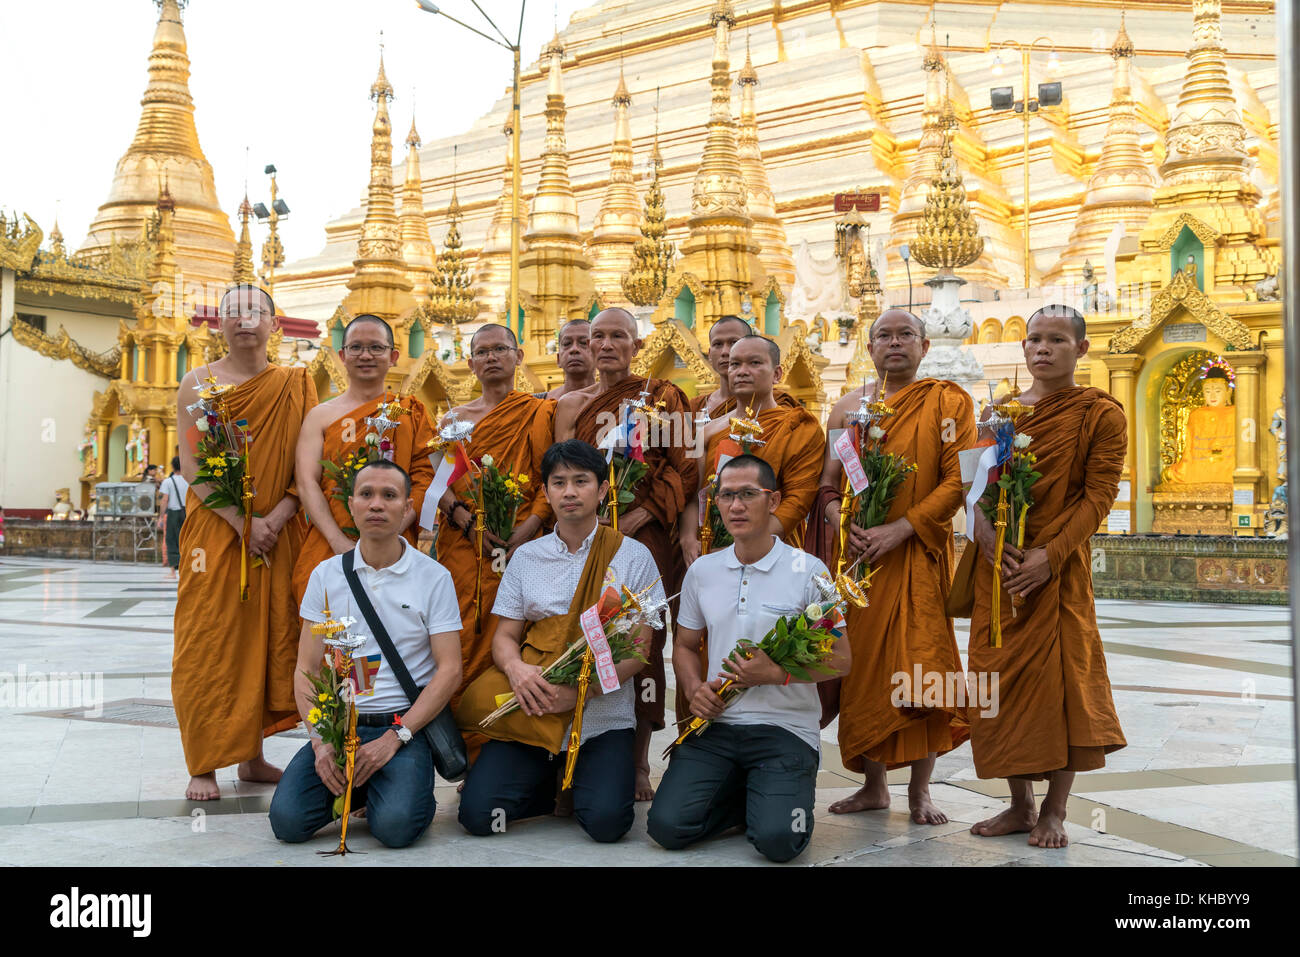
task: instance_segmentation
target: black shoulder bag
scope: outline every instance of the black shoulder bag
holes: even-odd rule
[[[420,692],[403,660],[397,653],[392,641],[367,594],[354,568],[355,548],[343,554],[342,561],[345,576],[353,595],[383,654],[409,701],[414,704]],[[467,773],[468,762],[465,744],[449,705],[432,721],[420,730],[431,750],[435,769],[444,780],[456,782]]]

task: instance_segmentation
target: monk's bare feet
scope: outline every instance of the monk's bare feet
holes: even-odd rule
[[[217,800],[220,796],[220,791],[216,781],[215,772],[201,775],[192,776],[186,791],[186,799],[200,801]]]
[[[1063,848],[1069,843],[1064,824],[1063,816],[1055,811],[1044,808],[1040,815],[1037,823],[1030,832],[1027,843],[1032,846],[1043,848]]]
[[[1014,805],[995,816],[973,825],[970,832],[978,836],[1000,836],[1013,833],[1030,832],[1038,821],[1038,813],[1034,808]]]
[[[637,767],[635,777],[634,800],[638,802],[645,802],[653,800],[656,792],[651,783],[648,768]]]
[[[239,780],[248,782],[277,784],[282,776],[282,770],[270,764],[260,756],[250,761],[243,762],[238,765],[237,775]]]
[[[909,789],[909,806],[912,822],[919,824],[939,825],[947,823],[949,818],[934,804],[928,791],[914,792]]]
[[[866,784],[851,796],[832,803],[829,807],[830,812],[837,814],[846,814],[869,810],[887,809],[890,805],[890,796],[886,782],[882,779],[878,784]]]

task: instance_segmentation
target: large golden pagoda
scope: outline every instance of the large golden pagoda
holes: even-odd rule
[[[473,294],[479,310],[476,320],[487,322],[501,322],[508,308],[508,295],[511,267],[511,226],[513,183],[513,159],[511,147],[513,120],[509,114],[502,130],[506,140],[505,160],[502,187],[495,204],[484,242],[474,261],[473,272]],[[528,248],[522,237],[529,210],[527,196],[519,197],[521,252]]]
[[[142,112],[133,141],[117,164],[109,196],[92,221],[78,256],[96,257],[107,253],[112,240],[135,241],[154,212],[161,182],[165,177],[175,206],[175,264],[185,283],[211,284],[218,289],[228,281],[235,240],[228,217],[219,206],[212,171],[199,142],[188,84],[190,66],[178,0],[162,0],[148,65],[148,83],[141,101]],[[175,271],[164,281],[176,283]]]
[[[741,107],[737,130],[737,153],[747,186],[746,205],[752,224],[752,234],[759,247],[759,258],[766,272],[785,288],[789,288],[795,277],[794,261],[783,224],[777,214],[776,203],[759,144],[756,104],[756,93],[760,78],[752,63],[747,36],[745,61],[737,80],[741,93]]]
[[[411,128],[405,143],[408,150],[406,160],[406,173],[403,185],[399,227],[402,239],[402,258],[407,265],[412,284],[412,294],[417,302],[428,298],[431,287],[435,253],[424,211],[422,179],[418,151],[422,143],[413,116]]]
[[[614,133],[610,151],[609,180],[586,247],[587,256],[591,263],[592,279],[604,305],[628,305],[628,301],[622,286],[622,277],[632,264],[633,249],[640,235],[638,227],[640,209],[634,184],[632,143],[627,112],[633,101],[620,68],[619,81],[612,102],[615,112]]]
[[[565,127],[566,110],[561,71],[564,49],[557,36],[545,49],[549,61],[546,106],[546,136],[539,179],[523,239],[529,244],[520,261],[521,300],[525,306],[524,347],[540,368],[553,373],[553,363],[545,353],[545,345],[566,320],[589,317],[597,298],[589,262],[583,251],[576,202],[569,177]]]

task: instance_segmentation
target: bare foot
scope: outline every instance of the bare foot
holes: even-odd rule
[[[854,813],[867,810],[887,809],[890,805],[890,796],[886,782],[882,779],[878,785],[865,785],[849,797],[832,803],[829,807],[830,812],[838,814]]]
[[[220,799],[220,791],[216,781],[215,772],[201,775],[192,776],[186,791],[187,800],[203,801]]]
[[[919,824],[939,825],[947,823],[949,818],[933,803],[928,790],[915,794],[909,790],[909,806],[912,822]]]
[[[264,758],[260,756],[258,758],[239,764],[237,774],[239,780],[248,782],[267,783],[278,783],[282,776],[282,771],[266,762]]]
[[[653,800],[655,794],[655,790],[651,784],[648,770],[638,767],[636,770],[634,797],[635,802],[644,802]]]
[[[1065,830],[1063,816],[1051,810],[1044,809],[1036,824],[1030,832],[1027,843],[1032,846],[1044,848],[1062,848],[1068,845],[1069,841]]]
[[[1006,834],[1031,831],[1037,822],[1039,813],[1031,807],[1018,807],[1014,805],[995,816],[973,825],[970,832],[978,836],[1000,836]]]

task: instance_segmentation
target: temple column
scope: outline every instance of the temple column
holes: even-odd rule
[[[1129,533],[1138,532],[1136,511],[1137,497],[1134,492],[1134,471],[1137,457],[1136,398],[1137,375],[1145,361],[1142,356],[1134,354],[1116,354],[1103,357],[1109,376],[1109,393],[1121,403],[1128,419],[1126,457],[1120,480],[1128,491],[1127,501],[1117,500],[1113,509],[1127,509],[1129,513]]]
[[[1233,475],[1234,501],[1231,514],[1234,534],[1256,534],[1253,530],[1258,515],[1268,503],[1259,499],[1259,489],[1262,472],[1260,466],[1260,432],[1266,432],[1266,424],[1261,417],[1259,378],[1266,357],[1262,349],[1249,352],[1233,352],[1226,356],[1233,367],[1236,377],[1235,397],[1237,434],[1236,439],[1236,465]],[[1237,495],[1249,489],[1251,504],[1237,504]],[[1249,516],[1250,526],[1241,526],[1240,516]]]
[[[111,423],[104,422],[96,425],[96,430],[98,439],[97,478],[107,481],[107,473],[109,457],[108,445]]]

